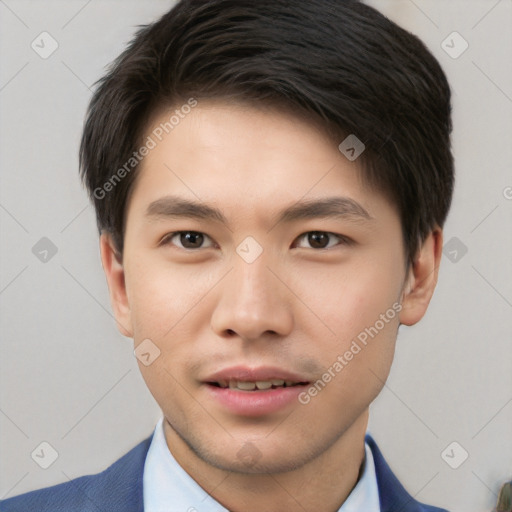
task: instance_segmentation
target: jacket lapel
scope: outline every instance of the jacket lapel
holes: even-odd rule
[[[380,500],[381,512],[422,512],[426,509],[411,496],[407,492],[395,476],[386,462],[376,443],[370,435],[366,435],[366,441],[371,448],[374,460]]]

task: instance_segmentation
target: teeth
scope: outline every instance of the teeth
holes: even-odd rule
[[[277,387],[289,387],[297,384],[293,381],[278,379],[273,379],[266,381],[262,381],[248,382],[250,381],[222,380],[218,381],[217,383],[220,388],[224,388],[235,389],[246,391],[261,390],[266,390]]]
[[[256,386],[259,390],[263,390],[270,389],[272,386],[272,382],[270,381],[258,381],[256,382]]]
[[[237,384],[238,389],[246,391],[251,391],[255,389],[256,387],[256,383],[252,382],[247,382],[239,381]]]

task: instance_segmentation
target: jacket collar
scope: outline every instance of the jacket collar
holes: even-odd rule
[[[91,510],[102,510],[112,512],[144,512],[143,499],[143,480],[144,464],[153,436],[151,435],[118,460],[103,472],[87,482],[83,489],[94,506]]]
[[[374,439],[368,433],[365,438],[373,453],[380,500],[381,512],[445,512],[441,509],[424,505],[415,500],[404,488],[393,473],[384,458]]]

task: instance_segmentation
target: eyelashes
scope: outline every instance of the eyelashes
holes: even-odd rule
[[[328,249],[334,246],[341,245],[352,245],[353,241],[346,236],[324,231],[311,231],[304,233],[297,238],[297,240],[304,239],[306,236],[309,244],[314,243],[310,248],[319,250],[324,249]],[[320,241],[323,237],[324,241],[326,237],[330,237],[338,240],[339,243],[332,245],[329,244],[325,247],[322,246],[322,242]],[[320,247],[317,246],[320,245]]]
[[[210,240],[212,239],[209,236],[203,233],[195,231],[175,231],[177,232],[170,233],[163,238],[161,244],[164,245],[177,245],[174,243],[172,243],[172,239],[179,236],[180,244],[184,239],[186,244],[192,243],[193,247],[184,247],[183,244],[178,248],[189,250],[197,250],[197,244],[198,238],[201,242],[206,238]],[[199,248],[204,248],[203,246]],[[195,243],[196,247],[194,247]],[[192,236],[185,236],[190,235]]]

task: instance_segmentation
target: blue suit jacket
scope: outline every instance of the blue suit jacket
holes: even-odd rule
[[[152,436],[142,442],[100,474],[84,476],[61,484],[13,497],[0,502],[0,512],[143,512],[143,471],[146,455],[151,442]],[[389,468],[374,440],[367,434],[366,439],[373,453],[380,498],[381,512],[447,512],[446,510],[422,504],[418,502],[408,494]]]

